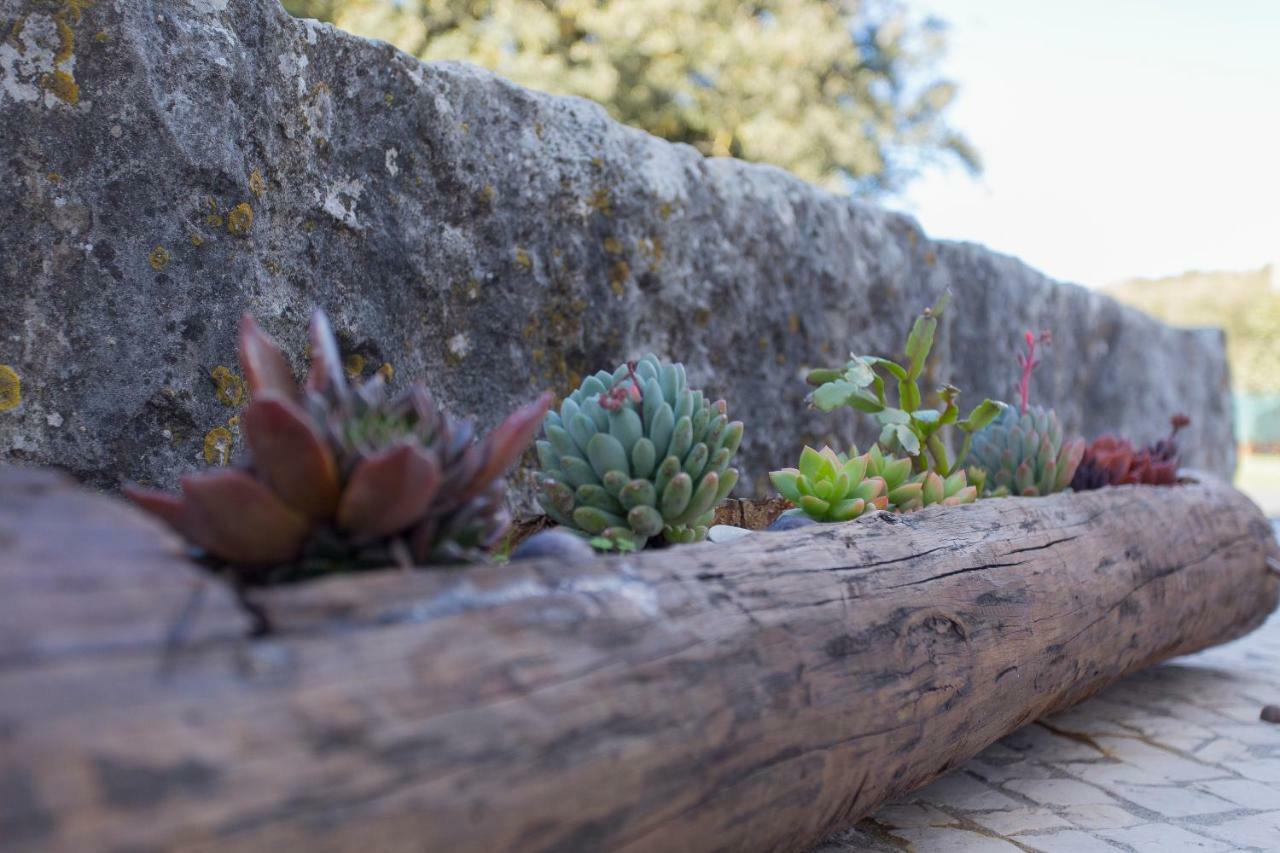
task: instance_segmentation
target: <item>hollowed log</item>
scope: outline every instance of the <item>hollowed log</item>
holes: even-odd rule
[[[226,587],[187,561],[175,538],[114,499],[88,494],[49,474],[0,470],[0,839],[5,850],[596,851],[799,850],[951,768],[1015,728],[1086,697],[1128,672],[1240,636],[1259,624],[1276,604],[1280,578],[1267,564],[1280,557],[1270,526],[1248,499],[1221,483],[1121,488],[1035,499],[1004,499],[695,546],[609,557],[570,567],[544,561],[453,570],[349,575],[255,594],[274,633],[250,639],[251,621]]]

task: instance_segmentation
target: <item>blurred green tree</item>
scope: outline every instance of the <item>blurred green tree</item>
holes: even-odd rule
[[[483,65],[522,85],[554,93],[580,95],[602,103],[615,118],[672,141],[688,143],[707,155],[732,156],[774,164],[827,188],[872,197],[897,192],[927,164],[957,162],[975,173],[981,168],[976,151],[944,119],[957,87],[936,74],[935,63],[945,46],[945,25],[935,18],[914,19],[897,0],[403,0],[283,0],[294,15],[318,18],[359,34],[382,39],[426,60],[459,59]]]

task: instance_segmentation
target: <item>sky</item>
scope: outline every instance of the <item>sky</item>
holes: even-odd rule
[[[1280,0],[913,0],[912,7],[950,21],[949,51],[938,69],[961,86],[950,121],[974,143],[984,160],[984,174],[973,179],[959,167],[931,171],[918,180],[895,206],[914,214],[931,237],[976,241],[1020,258],[1056,278],[1096,287],[1127,278],[1169,275],[1191,270],[1247,270],[1280,260]]]

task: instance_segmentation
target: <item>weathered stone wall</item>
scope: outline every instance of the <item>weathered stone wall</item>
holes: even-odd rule
[[[532,93],[469,65],[420,63],[387,47],[287,16],[273,0],[40,0],[0,0],[0,359],[22,378],[22,405],[0,413],[0,457],[63,466],[91,483],[111,487],[123,477],[167,483],[237,441],[236,319],[247,308],[302,361],[305,316],[322,305],[366,374],[389,362],[398,380],[423,373],[443,402],[486,423],[545,386],[565,391],[579,375],[650,349],[685,360],[691,375],[747,423],[741,492],[762,488],[768,468],[789,462],[804,441],[854,437],[853,420],[804,412],[801,367],[842,360],[847,351],[895,353],[914,314],[946,286],[956,291],[930,376],[951,379],[971,402],[1012,392],[1021,330],[1051,327],[1056,341],[1034,383],[1038,399],[1056,406],[1068,428],[1090,434],[1117,428],[1145,441],[1163,432],[1175,409],[1193,414],[1186,462],[1225,474],[1234,462],[1223,343],[1217,332],[1175,330],[1079,287],[1054,283],[1015,260],[972,246],[929,241],[911,219],[820,191],[774,168],[709,158],[613,122],[591,102]]]

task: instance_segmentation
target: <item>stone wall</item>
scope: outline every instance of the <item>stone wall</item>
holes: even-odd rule
[[[112,488],[122,477],[167,484],[237,444],[237,405],[243,398],[233,349],[239,312],[252,310],[302,365],[305,318],[316,305],[328,309],[345,347],[365,374],[390,363],[397,381],[423,374],[445,404],[486,424],[544,387],[565,391],[580,375],[650,350],[685,360],[691,376],[747,423],[739,493],[764,489],[767,469],[788,463],[804,442],[872,437],[871,425],[804,411],[802,367],[842,361],[847,351],[895,353],[914,314],[948,286],[956,291],[929,374],[962,387],[962,402],[1012,394],[1022,330],[1051,328],[1056,340],[1033,384],[1038,400],[1056,406],[1067,427],[1090,435],[1117,428],[1142,441],[1161,435],[1175,409],[1193,415],[1185,461],[1227,475],[1234,464],[1227,367],[1220,333],[1171,329],[1099,294],[1049,280],[1021,263],[977,246],[931,241],[910,218],[823,192],[775,168],[703,156],[611,121],[594,103],[530,92],[471,65],[423,64],[390,48],[286,15],[273,0],[101,0],[93,4],[0,0],[0,359],[21,377],[21,405],[0,413],[0,457],[65,467],[90,483]]]

